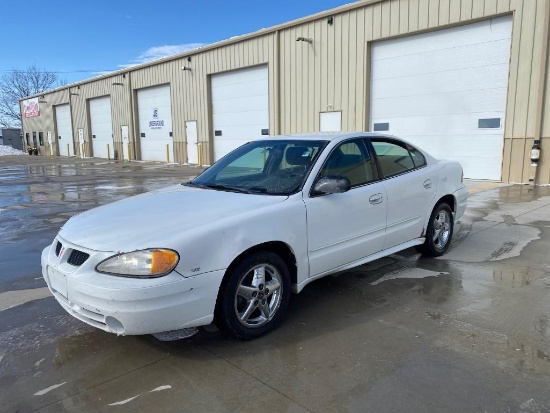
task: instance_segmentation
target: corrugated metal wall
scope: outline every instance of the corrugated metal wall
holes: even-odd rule
[[[121,126],[128,125],[130,137],[134,137],[133,130],[133,126],[131,121],[130,80],[128,75],[121,74],[116,76],[101,79],[74,87],[70,87],[71,98],[73,129],[76,142],[78,142],[78,137],[76,133],[77,129],[83,129],[84,135],[86,156],[93,156],[91,138],[91,127],[89,119],[89,99],[104,96],[110,96],[111,98],[113,133],[115,148],[121,158],[123,151],[122,145]],[[133,145],[134,141],[132,138],[129,144]],[[79,155],[78,146],[76,145],[77,151],[75,152]],[[124,148],[125,155],[128,148]],[[111,153],[114,153],[111,148]]]
[[[203,158],[209,164],[211,157],[210,136],[209,77],[212,74],[262,64],[268,63],[270,74],[270,108],[276,107],[275,79],[273,75],[275,56],[274,34],[269,34],[229,45],[224,47],[194,54],[188,62],[187,57],[135,70],[131,73],[133,89],[139,89],[162,84],[171,83],[173,133],[175,156],[176,162],[186,162],[186,150],[185,121],[196,119],[199,139],[202,144]],[[270,119],[270,129],[274,130],[276,116],[272,115]],[[191,71],[182,70],[183,65],[189,67]]]
[[[69,102],[67,89],[58,91],[44,94],[44,98],[39,98],[40,112],[41,112],[39,117],[27,118],[28,119],[23,118],[23,130],[24,136],[27,132],[32,138],[32,133],[33,131],[37,132],[37,137],[39,132],[43,132],[46,145],[40,148],[40,153],[48,155],[50,154],[50,149],[47,143],[47,132],[52,131],[52,145],[51,152],[54,156],[60,154],[57,137],[58,135],[55,123],[55,116],[53,107],[60,104],[64,104]],[[65,154],[62,149],[61,153]],[[22,102],[20,105],[22,110]]]
[[[210,102],[210,74],[266,63],[269,67],[270,129],[271,134],[319,131],[319,112],[342,111],[342,130],[366,130],[368,126],[370,69],[369,50],[373,41],[443,28],[513,12],[513,26],[502,173],[502,181],[527,182],[529,174],[529,151],[534,139],[543,136],[543,159],[539,168],[539,183],[550,183],[550,148],[545,151],[545,145],[550,144],[550,75],[547,71],[550,0],[389,0],[379,1],[367,0],[342,7],[330,13],[324,13],[218,45],[190,52],[191,62],[185,56],[133,69],[123,79],[121,75],[91,81],[71,88],[73,105],[73,129],[82,128],[89,143],[89,132],[86,99],[110,94],[112,100],[114,139],[120,143],[120,125],[130,125],[130,136],[138,136],[137,119],[131,119],[131,107],[136,105],[135,90],[165,83],[171,83],[173,129],[175,161],[186,162],[185,121],[196,120],[205,163],[212,160]],[[49,126],[53,120],[50,103],[45,108],[41,105],[43,124]],[[35,120],[24,121],[24,131],[39,130]],[[299,37],[312,38],[312,43],[295,41]],[[327,18],[330,14],[334,17],[333,24],[328,24]],[[184,65],[190,67],[192,71],[182,71]],[[124,83],[118,87],[112,83]]]

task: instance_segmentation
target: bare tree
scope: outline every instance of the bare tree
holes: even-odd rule
[[[20,99],[43,92],[50,89],[64,85],[66,82],[60,79],[56,73],[39,68],[34,65],[30,65],[26,70],[15,69],[5,74],[0,77],[0,125],[4,127],[20,127],[21,123],[21,116],[19,102]]]

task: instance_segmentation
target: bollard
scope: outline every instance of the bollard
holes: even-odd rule
[[[170,163],[169,158],[169,144],[166,144],[166,163],[168,164]]]
[[[53,145],[51,144],[49,144],[50,150],[50,156],[53,156]]]
[[[128,160],[130,163],[130,145],[128,142],[127,147]]]
[[[107,155],[109,162],[110,160],[110,146],[111,145],[107,144]]]
[[[197,143],[198,149],[198,166],[201,167],[202,167],[202,143]]]
[[[67,154],[68,158],[70,155],[70,151],[69,144],[67,144]]]

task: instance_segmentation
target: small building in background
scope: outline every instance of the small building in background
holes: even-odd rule
[[[22,132],[20,128],[3,128],[1,131],[2,141],[0,144],[7,146],[11,146],[12,148],[24,151],[21,132]]]

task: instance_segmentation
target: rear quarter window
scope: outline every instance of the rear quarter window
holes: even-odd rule
[[[426,160],[423,154],[417,149],[409,146],[409,151],[413,160],[415,167],[418,168],[422,167],[426,165]]]

